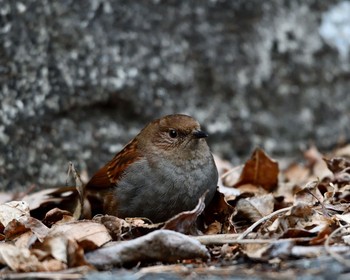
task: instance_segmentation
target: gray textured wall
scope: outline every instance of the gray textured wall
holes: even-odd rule
[[[194,115],[211,135],[210,141],[213,151],[237,163],[256,146],[261,146],[274,155],[293,156],[309,143],[314,142],[322,149],[328,149],[339,142],[349,140],[350,72],[348,50],[350,43],[342,29],[350,26],[346,3],[328,0],[283,1],[279,0],[193,1],[184,0],[168,1],[120,1],[92,0],[68,1],[0,0],[0,188],[26,187],[34,183],[44,187],[64,183],[68,160],[74,161],[80,170],[87,169],[90,174],[111,157],[150,119],[174,112],[182,112]]]

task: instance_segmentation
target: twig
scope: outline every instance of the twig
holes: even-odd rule
[[[325,250],[336,260],[340,263],[346,266],[346,267],[350,267],[350,260],[348,260],[344,258],[339,254],[330,248],[330,240],[339,232],[343,229],[348,228],[350,227],[350,224],[347,225],[343,226],[338,228],[331,233],[326,240],[324,246],[325,246]]]
[[[243,166],[244,165],[240,165],[238,166],[237,166],[233,168],[232,168],[224,173],[224,174],[221,175],[221,180],[222,180],[227,177],[227,176]]]
[[[322,212],[323,215],[327,217],[331,217],[330,216],[327,212],[327,210],[323,202],[321,202],[319,198],[314,194],[311,192],[311,188],[312,187],[308,186],[314,183],[314,186],[312,186],[313,188],[318,186],[320,184],[319,177],[318,179],[307,184],[308,185],[304,188],[307,192],[309,194],[316,199],[321,206]]]
[[[71,268],[64,270],[59,271],[43,272],[24,272],[20,273],[14,272],[8,272],[0,273],[0,279],[81,279],[85,276],[84,275],[95,270],[90,267],[86,266],[82,266],[75,268]]]
[[[279,239],[281,240],[273,239],[250,239],[240,240],[236,239],[241,235],[237,234],[217,234],[213,235],[195,236],[193,238],[197,239],[199,241],[204,245],[212,245],[217,244],[215,245],[230,244],[262,244],[278,242],[283,241],[308,241],[312,238],[297,238]]]
[[[284,212],[286,212],[290,210],[293,206],[288,207],[284,208],[283,208],[276,211],[264,217],[263,217],[256,222],[243,232],[243,233],[238,236],[237,240],[241,240],[243,239],[250,233],[259,225],[263,223],[271,218]]]

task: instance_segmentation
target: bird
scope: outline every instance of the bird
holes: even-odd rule
[[[212,154],[206,141],[207,133],[201,130],[200,123],[190,116],[182,114],[173,114],[162,117],[151,122],[143,128],[137,136],[128,143],[106,164],[95,173],[86,185],[85,189],[93,214],[106,214],[116,216],[120,218],[137,217],[147,218],[154,223],[163,222],[184,211],[192,210],[197,204],[200,197],[207,192],[205,200],[206,206],[211,201],[216,191],[218,179],[218,172]]]

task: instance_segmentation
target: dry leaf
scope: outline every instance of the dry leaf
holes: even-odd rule
[[[326,162],[328,169],[334,173],[339,173],[343,171],[350,173],[350,160],[342,157],[336,157],[329,160],[329,159],[324,158],[325,163]]]
[[[26,201],[29,205],[31,213],[31,216],[36,218],[40,220],[44,219],[46,213],[54,208],[59,208],[74,213],[78,207],[76,207],[79,200],[79,195],[75,187],[62,187],[60,188],[46,189],[23,197],[23,201]]]
[[[311,206],[315,204],[316,203],[321,203],[325,200],[324,199],[317,186],[318,186],[318,182],[311,182],[304,188],[295,194],[294,203],[294,205],[301,203],[306,204]]]
[[[243,198],[238,201],[235,208],[236,213],[235,213],[234,217],[236,221],[240,221],[244,220],[252,223],[258,221],[263,217],[273,212],[274,204],[274,199],[271,193],[263,196],[247,198]]]
[[[70,211],[73,213],[73,218],[78,219],[82,216],[84,207],[85,189],[85,185],[80,178],[79,174],[76,170],[73,163],[69,162],[68,176],[72,173],[75,183],[75,187],[78,193],[78,198],[76,199],[74,208]]]
[[[71,212],[64,210],[62,210],[58,208],[55,208],[47,212],[43,220],[43,223],[49,227],[50,227],[54,224],[59,224],[57,223],[64,224],[62,223],[72,222],[76,220]]]
[[[163,227],[163,229],[173,230],[179,232],[186,234],[190,234],[194,235],[198,234],[198,229],[197,231],[196,223],[198,216],[202,213],[205,208],[205,198],[208,191],[206,191],[200,198],[197,205],[193,210],[189,211],[185,211],[178,214],[167,221],[165,223]]]
[[[18,220],[21,217],[28,217],[30,216],[29,211],[30,211],[28,203],[24,201],[13,201],[0,205],[0,223],[4,226],[6,227],[8,223],[12,221],[14,219]]]
[[[304,156],[309,162],[310,167],[312,168],[313,174],[316,178],[314,179],[318,179],[320,180],[326,177],[332,177],[332,172],[328,169],[327,165],[324,160],[324,156],[318,151],[318,149],[314,146],[308,150],[304,152]],[[312,180],[311,177],[310,180]]]
[[[67,251],[68,239],[68,235],[67,237],[63,235],[57,235],[55,236],[48,236],[43,242],[39,243],[39,242],[31,247],[35,250],[40,250],[45,253],[46,256],[50,255],[51,256],[57,260],[63,263],[67,264],[68,260]]]
[[[310,169],[306,167],[299,164],[294,163],[290,165],[283,173],[284,176],[287,181],[295,185],[304,185],[309,180],[310,174]]]
[[[8,223],[4,230],[4,233],[6,240],[13,240],[17,238],[20,235],[28,231],[28,230],[22,223],[17,220],[13,219],[12,221]]]
[[[132,226],[127,222],[123,219],[118,218],[118,217],[107,215],[98,215],[93,218],[93,221],[103,224],[106,228],[111,236],[113,240],[120,240],[123,234],[124,233],[130,231]]]
[[[246,162],[240,177],[238,181],[235,185],[235,188],[245,184],[252,184],[256,186],[259,186],[270,192],[277,187],[279,170],[277,162],[271,159],[265,154],[263,150],[259,149],[256,149],[249,160]]]
[[[216,221],[214,221],[214,222],[210,224],[207,228],[204,233],[205,235],[209,235],[218,234],[222,232],[222,224],[220,222]]]
[[[84,220],[82,221],[78,221],[61,224],[53,225],[50,231],[48,236],[52,236],[61,235],[69,237],[69,239],[76,240],[79,244],[88,243],[90,247],[92,243],[96,249],[97,248],[110,241],[111,241],[111,237],[105,227],[99,223],[94,222],[92,221]]]
[[[230,218],[233,213],[234,210],[232,206],[226,201],[225,197],[222,193],[217,190],[214,196],[214,197],[207,207],[205,208],[204,213],[204,219],[206,224],[209,225],[218,222],[221,224],[221,233],[226,233],[230,232],[231,227]]]
[[[23,217],[18,220],[26,227],[26,228],[31,230],[33,232],[40,242],[42,242],[49,232],[49,228],[46,227],[43,223],[36,219],[31,217]]]
[[[90,264],[85,260],[84,252],[84,248],[74,240],[69,239],[67,248],[68,248],[67,252],[68,256],[68,266],[70,267],[89,266],[92,268]]]
[[[30,250],[26,248],[19,248],[14,245],[5,243],[0,243],[0,263],[8,266],[14,271],[20,272],[39,271],[43,271],[44,269],[42,265],[35,256],[31,254]]]

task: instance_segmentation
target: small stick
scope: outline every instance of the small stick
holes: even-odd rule
[[[243,239],[250,233],[259,225],[263,223],[271,218],[284,212],[286,212],[290,210],[293,206],[288,207],[284,208],[283,208],[276,211],[264,217],[263,217],[256,222],[248,228],[241,234],[238,236],[237,240],[241,240]]]
[[[336,260],[340,263],[346,266],[346,267],[350,267],[350,261],[344,258],[339,254],[330,248],[330,240],[339,232],[343,229],[348,228],[350,227],[350,224],[347,225],[338,228],[331,233],[326,240],[324,246],[325,246],[325,250]]]
[[[221,180],[222,180],[228,176],[230,174],[243,166],[244,165],[240,165],[235,167],[234,167],[227,171],[223,174],[221,176]]]
[[[280,240],[274,239],[252,239],[236,240],[239,236],[239,234],[216,234],[214,235],[194,236],[192,237],[196,239],[199,241],[204,245],[211,245],[218,244],[216,245],[231,244],[262,244],[278,242],[283,241],[308,241],[312,238],[298,238],[278,239]]]

